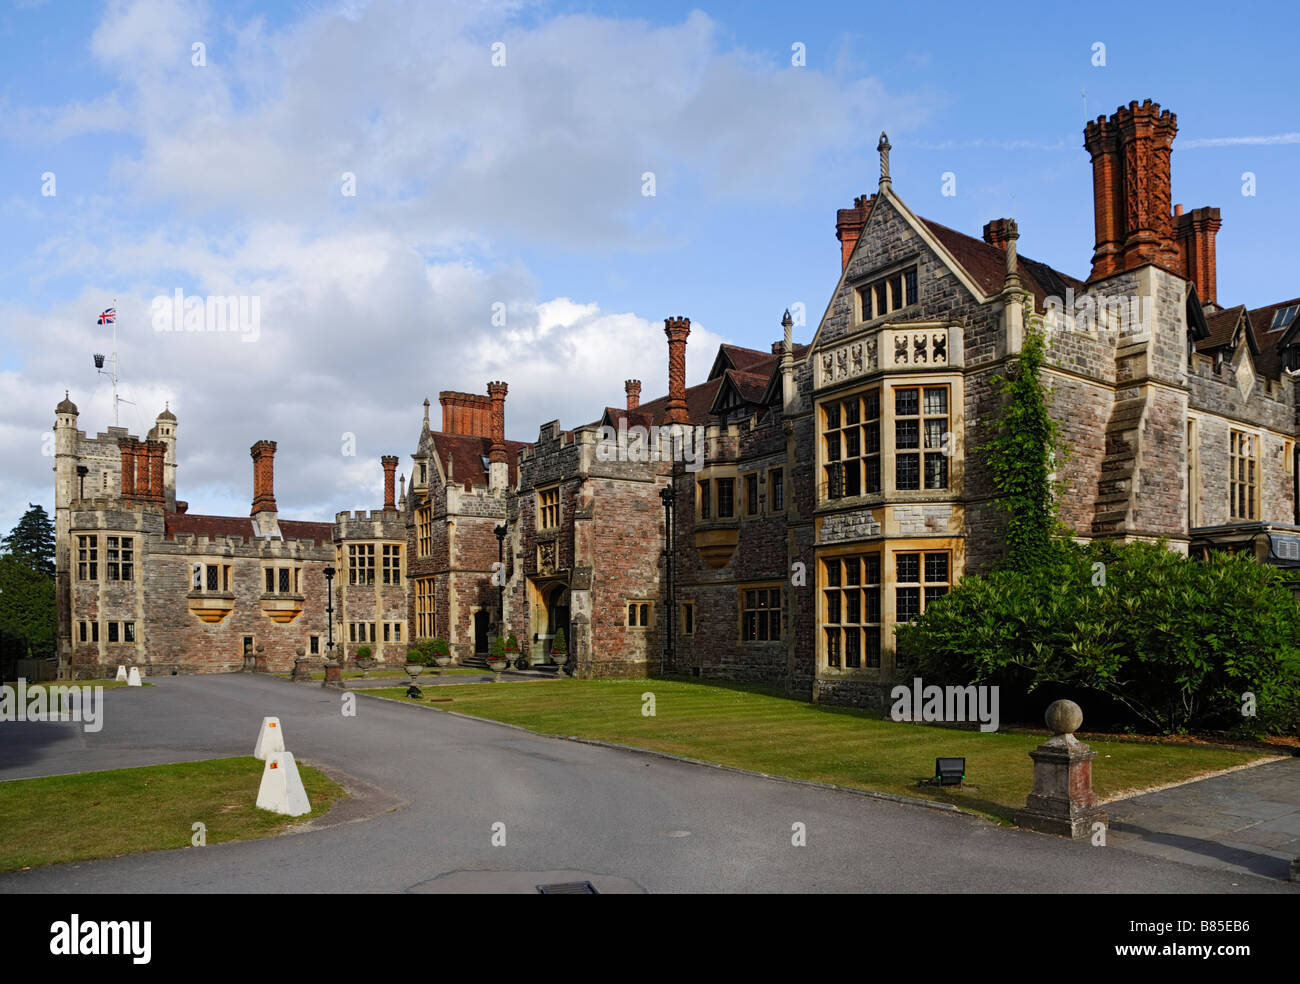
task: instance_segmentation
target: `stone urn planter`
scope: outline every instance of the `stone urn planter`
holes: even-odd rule
[[[508,667],[508,661],[503,658],[488,658],[487,663],[489,668],[494,674],[494,682],[501,683],[503,671]]]
[[[355,665],[357,669],[361,670],[364,674],[368,676],[369,671],[375,667],[377,661],[372,657],[358,658],[354,660]]]
[[[567,663],[568,655],[566,652],[557,652],[553,650],[550,655],[552,662],[556,669],[557,676],[564,674],[564,668]]]
[[[403,667],[413,683],[422,673],[424,669],[423,665],[419,663],[407,663]]]
[[[435,664],[440,668],[445,668],[451,664],[453,658],[448,654],[439,654],[434,657]]]

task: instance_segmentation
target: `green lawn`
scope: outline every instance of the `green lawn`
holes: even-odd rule
[[[767,688],[641,679],[544,681],[524,685],[457,685],[452,703],[431,705],[426,699],[411,702],[523,726],[537,732],[604,740],[667,752],[761,772],[947,802],[1006,822],[1023,805],[1032,785],[1032,763],[1027,753],[1047,735],[988,733],[890,721],[867,711],[813,704],[785,697]],[[1182,746],[1098,741],[1090,746],[1099,753],[1094,763],[1094,788],[1102,798],[1169,783],[1259,759],[1259,753]],[[962,789],[918,786],[918,780],[932,776],[936,756],[966,757],[966,783]],[[642,693],[655,693],[656,716],[642,716]],[[361,691],[405,701],[404,690],[388,688]]]
[[[189,846],[194,835],[193,823],[205,823],[207,844],[272,836],[293,823],[324,814],[335,800],[346,795],[342,787],[315,769],[298,764],[313,812],[297,819],[255,808],[264,763],[250,756],[63,776],[0,782],[0,871]]]
[[[45,681],[37,682],[27,681],[26,685],[29,692],[35,687],[66,686],[75,686],[80,687],[87,686],[108,689],[127,687],[129,683],[112,679],[90,679],[92,680]],[[153,686],[146,677],[142,677],[142,686]],[[16,685],[16,681],[9,681],[10,685]]]
[[[344,671],[342,675],[344,679],[399,679],[410,680],[404,669],[377,668],[369,672],[368,678],[362,671],[348,670]],[[439,674],[454,675],[475,675],[482,676],[489,675],[491,671],[482,669],[455,667],[448,667],[439,670],[431,669],[425,669],[422,675],[435,675]],[[312,673],[312,680],[324,680],[324,671]],[[291,677],[292,673],[280,674],[286,677]]]

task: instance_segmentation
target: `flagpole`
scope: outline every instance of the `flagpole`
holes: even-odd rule
[[[112,375],[113,393],[114,427],[120,426],[119,417],[119,405],[117,389],[118,379],[118,354],[116,332],[116,297],[113,301],[114,316],[112,320],[113,324],[113,370]]]

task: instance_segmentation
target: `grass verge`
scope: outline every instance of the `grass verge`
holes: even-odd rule
[[[533,731],[608,741],[656,750],[755,771],[949,803],[1006,823],[1024,804],[1032,785],[1032,763],[1027,753],[1043,741],[1047,734],[989,733],[890,721],[873,712],[808,703],[781,695],[770,688],[644,679],[636,680],[563,680],[534,682],[526,686],[459,684],[453,703],[437,704],[406,698],[402,688],[375,688],[363,692],[518,725]],[[1181,781],[1264,758],[1260,753],[1173,745],[1097,741],[1090,745],[1098,754],[1093,764],[1094,789],[1102,798]],[[933,774],[935,757],[965,756],[967,781],[961,788],[918,785]],[[654,693],[655,715],[643,715],[643,694]]]
[[[264,764],[251,756],[0,782],[0,871],[190,846],[195,821],[205,824],[207,845],[276,835],[292,824],[323,815],[337,799],[347,795],[343,788],[318,770],[298,764],[313,811],[296,819],[255,808]]]

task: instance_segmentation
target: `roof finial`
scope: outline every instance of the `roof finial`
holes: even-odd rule
[[[877,149],[880,154],[880,187],[883,189],[891,185],[889,158],[889,153],[891,146],[888,140],[886,132],[882,130]]]
[[[792,349],[792,334],[793,320],[787,307],[784,313],[782,321],[782,325],[784,330],[783,351],[789,353]]]
[[[429,414],[430,402],[428,398],[426,397],[423,403],[424,411],[423,422],[426,428],[429,423]]]

